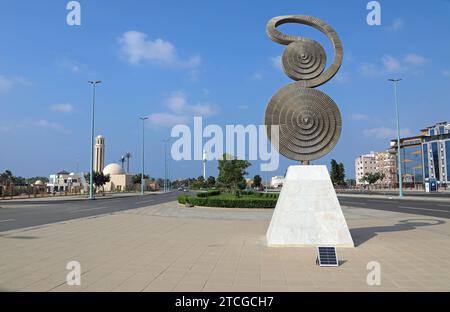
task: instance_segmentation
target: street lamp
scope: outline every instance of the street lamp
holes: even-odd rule
[[[167,156],[167,142],[170,140],[166,139],[165,139],[163,140],[164,144],[164,192],[165,194],[168,190],[167,179],[168,173]]]
[[[90,164],[90,184],[89,195],[89,199],[95,199],[94,196],[94,187],[93,185],[94,181],[93,177],[94,173],[93,165],[94,159],[94,148],[95,116],[95,101],[96,89],[96,85],[101,83],[101,81],[88,81],[93,87],[93,91],[92,112],[91,133],[91,143]]]
[[[141,183],[141,194],[144,195],[144,185],[145,181],[144,177],[145,163],[145,121],[148,120],[148,117],[140,117],[140,120],[142,120],[142,164]]]
[[[398,161],[398,165],[399,187],[399,197],[403,197],[403,189],[402,172],[401,151],[400,129],[400,119],[399,115],[398,96],[397,87],[398,83],[403,79],[389,79],[387,80],[393,82],[394,86],[395,98],[396,113],[397,125],[397,141]]]

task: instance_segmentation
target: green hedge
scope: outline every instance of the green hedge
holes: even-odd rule
[[[185,204],[187,203],[196,206],[212,207],[231,208],[259,208],[263,209],[268,208],[275,208],[277,202],[277,198],[245,198],[247,197],[235,198],[206,197],[205,198],[185,196],[179,196],[177,201],[181,204]]]
[[[202,198],[206,198],[212,196],[216,196],[221,194],[220,190],[212,190],[205,192],[201,192],[197,194],[197,197]]]

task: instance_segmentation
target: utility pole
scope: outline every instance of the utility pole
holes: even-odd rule
[[[91,143],[90,164],[90,184],[89,195],[89,199],[95,199],[94,194],[94,177],[93,179],[94,173],[93,165],[94,159],[94,148],[95,116],[95,103],[96,89],[96,85],[101,83],[101,81],[89,81],[89,82],[93,87],[93,93],[92,110],[91,131]]]
[[[396,111],[397,127],[397,142],[398,164],[398,168],[399,190],[399,197],[403,197],[403,181],[401,154],[401,149],[400,128],[400,119],[399,114],[398,95],[397,86],[399,81],[403,80],[401,79],[387,79],[392,82],[393,82],[394,86],[395,100]]]

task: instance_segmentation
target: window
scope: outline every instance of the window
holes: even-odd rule
[[[425,179],[428,179],[429,177],[429,165],[428,160],[429,162],[428,153],[428,144],[424,144],[423,147],[423,155],[424,169]]]
[[[437,142],[432,142],[434,143],[431,143],[433,159],[434,167],[434,174],[436,178],[439,182],[440,178],[439,165],[439,155],[438,146]]]
[[[448,141],[445,141],[446,154],[446,158],[447,176],[447,181],[450,181],[450,140],[446,140]]]

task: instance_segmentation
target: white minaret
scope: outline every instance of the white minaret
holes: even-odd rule
[[[105,138],[100,135],[96,137],[95,151],[94,166],[94,171],[97,172],[103,172],[103,170],[105,166]]]
[[[205,181],[207,177],[206,176],[206,168],[207,156],[207,152],[205,151],[203,151],[203,161],[202,159],[203,165],[203,175]]]

